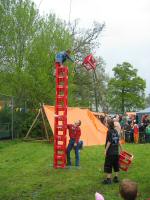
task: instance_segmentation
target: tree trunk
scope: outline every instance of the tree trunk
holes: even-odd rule
[[[124,87],[122,90],[122,102],[121,109],[123,115],[125,110],[124,103]]]
[[[94,70],[93,75],[93,80],[94,92],[95,106],[95,111],[98,112],[98,104],[97,91],[96,84],[97,76],[96,78],[96,73]]]

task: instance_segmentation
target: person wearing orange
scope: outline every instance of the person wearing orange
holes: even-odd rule
[[[134,135],[134,143],[136,143],[137,144],[139,140],[139,130],[138,123],[137,125],[135,120],[134,123],[133,127]]]

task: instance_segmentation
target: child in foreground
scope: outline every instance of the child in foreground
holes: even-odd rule
[[[136,200],[138,192],[138,187],[137,183],[128,179],[123,179],[119,186],[119,192],[121,196],[124,200]],[[104,198],[101,194],[96,192],[95,195],[95,200],[104,200]]]
[[[104,198],[101,194],[96,192],[95,195],[95,200],[104,200]]]
[[[125,180],[122,180],[121,184],[120,182],[119,190],[121,197],[125,200],[135,200],[137,198],[138,188],[137,183],[128,179],[123,179]]]

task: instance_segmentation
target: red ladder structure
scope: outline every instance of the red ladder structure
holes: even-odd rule
[[[67,116],[68,96],[68,67],[61,65],[58,63],[55,64],[56,70],[56,96],[55,111],[54,130],[54,168],[65,168],[66,164],[66,143],[67,123]]]
[[[54,129],[54,168],[65,168],[66,166],[66,144],[67,124],[67,117],[68,97],[68,67],[64,66],[59,63],[55,63],[56,71],[56,97],[55,110]],[[84,60],[82,64],[86,69],[87,70],[95,70],[96,68],[96,62],[92,54],[89,54]]]

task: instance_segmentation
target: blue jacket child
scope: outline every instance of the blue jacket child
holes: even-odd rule
[[[56,54],[55,61],[57,63],[63,64],[67,59],[73,62],[75,61],[70,57],[70,55],[71,51],[69,50],[65,50],[67,51],[63,51]]]

